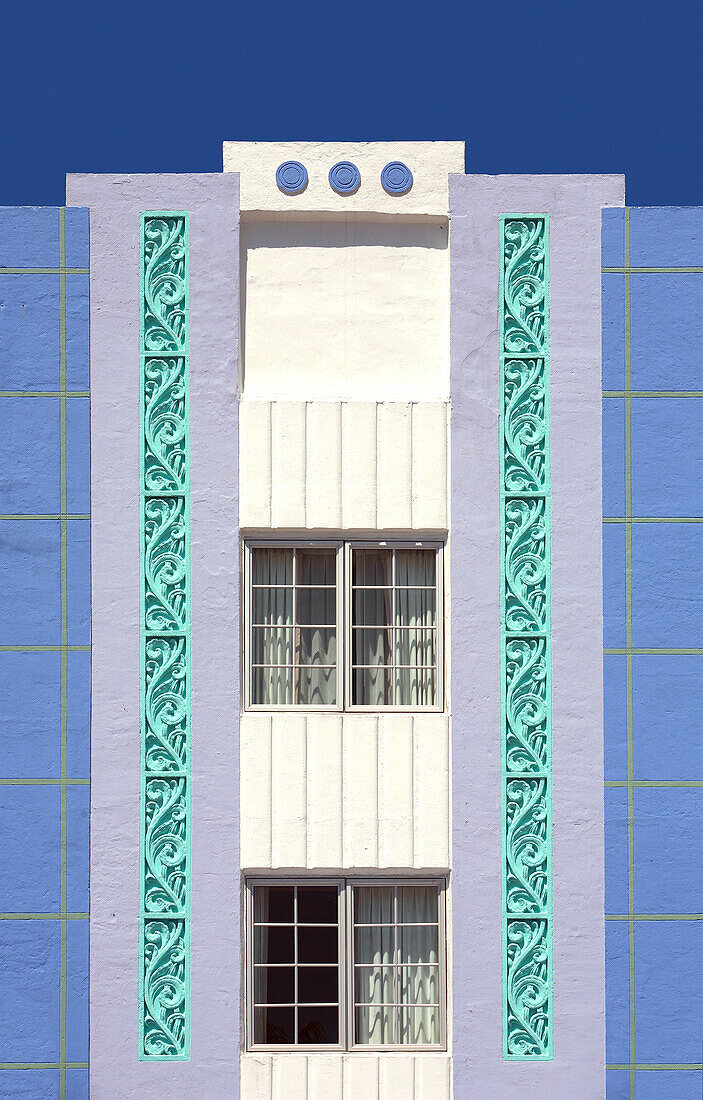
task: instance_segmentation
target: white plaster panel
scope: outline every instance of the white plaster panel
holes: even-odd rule
[[[447,402],[266,402],[242,400],[240,408],[240,523],[244,529],[421,530],[444,530],[447,526]]]
[[[361,1053],[327,1055],[319,1053],[309,1055],[288,1053],[280,1055],[243,1054],[241,1058],[241,1100],[451,1100],[451,1057],[447,1054],[393,1054],[381,1055]]]
[[[306,211],[374,211],[398,215],[419,214],[446,214],[448,210],[448,174],[464,171],[464,143],[460,141],[334,142],[248,142],[224,141],[223,146],[223,167],[225,172],[240,172],[242,211],[284,211],[292,213]],[[400,160],[410,168],[414,177],[412,189],[404,196],[390,196],[381,188],[380,175],[384,166],[392,160]],[[292,159],[302,162],[307,169],[309,181],[302,194],[291,196],[280,191],[275,180],[276,169],[283,162]],[[329,170],[340,160],[351,160],[361,172],[361,185],[354,195],[339,195],[329,186]]]
[[[305,221],[282,218],[251,222],[242,229],[242,266],[246,276],[242,291],[243,359],[243,392],[246,398],[319,398],[432,400],[449,397],[449,336],[448,323],[449,277],[448,224],[446,218],[410,221],[362,220],[351,214],[344,219]]]
[[[249,712],[242,715],[241,792],[241,861],[246,870],[262,869],[447,868],[449,864],[449,717],[443,714],[403,713],[382,714],[261,713]]]

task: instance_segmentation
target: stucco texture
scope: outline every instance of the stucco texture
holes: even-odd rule
[[[601,533],[600,284],[600,208],[623,203],[624,183],[620,176],[461,177],[450,179],[451,321],[451,521],[453,784],[453,1032],[454,1096],[602,1100],[605,1090]],[[501,900],[501,821],[498,376],[499,215],[518,212],[550,214],[553,705],[554,1061],[505,1062],[502,1055]]]
[[[237,388],[238,182],[236,176],[211,175],[69,176],[67,200],[90,208],[91,273],[92,491],[93,690],[92,729],[90,1011],[91,1096],[96,1100],[167,1095],[174,1100],[197,1096],[237,1098],[239,1087],[240,884],[238,842],[239,601]],[[138,1061],[139,780],[140,776],[139,641],[139,213],[145,210],[184,210],[190,212],[190,350],[192,709],[191,1052],[189,1062]]]

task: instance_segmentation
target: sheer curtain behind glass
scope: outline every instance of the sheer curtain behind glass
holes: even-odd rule
[[[335,549],[261,548],[252,548],[251,643],[251,702],[258,705],[277,706],[303,705],[314,706],[335,706],[337,696],[336,597],[336,553]]]
[[[352,569],[352,703],[365,706],[434,706],[437,698],[437,575],[435,550],[385,549],[354,549]]]
[[[354,886],[354,957],[355,1043],[362,1045],[438,1045],[441,1041],[440,1018],[440,997],[438,888],[434,886]]]

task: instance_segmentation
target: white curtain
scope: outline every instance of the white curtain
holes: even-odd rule
[[[435,551],[397,550],[396,555],[396,586],[395,647],[394,662],[396,666],[396,704],[411,706],[433,705],[435,701],[436,659],[435,630],[431,629],[436,623],[436,595],[434,587],[436,582]]]
[[[354,946],[355,982],[356,1043],[371,1045],[418,1045],[438,1044],[440,1040],[438,912],[438,896],[436,887],[417,886],[397,887],[355,887],[355,942]]]

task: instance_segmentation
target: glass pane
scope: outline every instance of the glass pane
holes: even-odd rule
[[[301,628],[296,628],[296,663],[303,665],[336,665],[337,654],[336,649],[336,628]]]
[[[266,706],[289,705],[293,702],[293,669],[273,668],[252,668],[252,703]]]
[[[252,609],[251,618],[252,624],[288,625],[292,623],[293,589],[275,588],[252,588]]]
[[[338,933],[336,927],[310,927],[302,926],[297,929],[298,941],[298,961],[302,963],[336,963],[338,959]]]
[[[255,886],[254,891],[254,923],[292,923],[294,919],[294,886]]]
[[[254,963],[294,963],[294,931],[293,927],[277,926],[255,926],[254,931]]]
[[[295,1010],[291,1008],[254,1008],[254,1042],[258,1044],[290,1044],[294,1043]]]
[[[391,628],[368,628],[366,629],[354,629],[352,640],[352,665],[391,665]]]
[[[323,1045],[328,1044],[337,1044],[339,1040],[339,1012],[337,1007],[306,1007],[298,1009],[298,1043],[303,1044]]]
[[[304,967],[298,967],[298,1003],[304,1004],[337,1003],[339,998],[338,987],[338,967],[334,966],[324,967]]]
[[[440,1011],[438,1007],[424,1008],[413,1008],[401,1009],[400,1014],[398,1042],[405,1045],[421,1045],[438,1044],[440,1040]]]
[[[392,1004],[396,1002],[395,970],[393,966],[355,967],[355,1003]]]
[[[399,706],[434,706],[436,699],[436,674],[434,670],[399,669],[394,672],[395,692],[395,704]]]
[[[254,664],[271,665],[293,665],[293,628],[263,627],[252,627],[252,652]]]
[[[332,549],[299,549],[297,553],[297,572],[296,583],[302,585],[336,585],[336,551]]]
[[[293,549],[282,549],[252,548],[252,584],[280,585],[293,583]]]
[[[338,888],[334,886],[300,886],[298,890],[298,922],[303,923],[337,923],[338,917]]]
[[[411,589],[396,589],[396,622],[399,626],[422,627],[431,627],[436,625],[436,592],[431,589]]]
[[[336,704],[336,668],[324,669],[304,667],[296,672],[296,703],[300,705],[315,706],[331,706]]]
[[[436,550],[400,549],[396,551],[396,585],[429,585],[434,586],[436,582]]]
[[[317,626],[326,625],[334,626],[336,622],[336,589],[301,588],[296,590],[296,624],[304,625],[309,624]]]
[[[378,1046],[385,1045],[391,1045],[396,1043],[396,1021],[397,1009],[372,1006],[355,1008],[355,1042],[359,1044]]]
[[[394,631],[395,639],[395,664],[405,666],[434,666],[436,662],[435,639],[436,635],[434,630],[407,628]]]
[[[354,549],[353,554],[352,584],[357,585],[383,586],[392,584],[392,551],[388,549]]]
[[[389,965],[395,962],[395,939],[394,928],[390,926],[364,927],[355,927],[354,938],[354,962],[362,964]]]
[[[407,885],[397,887],[398,913],[398,923],[438,923],[438,890],[437,886],[417,885]]]
[[[389,705],[393,703],[393,676],[391,670],[380,667],[376,669],[352,669],[352,702],[356,705],[371,706],[376,707]]]
[[[439,963],[438,942],[438,930],[436,926],[404,926],[398,929],[399,949],[399,963],[424,963],[435,964]]]
[[[357,589],[352,592],[352,602],[353,626],[379,626],[390,625],[392,620],[392,589]]]
[[[386,924],[394,922],[394,886],[357,886],[353,887],[354,909],[354,924]]]
[[[408,1005],[423,1005],[438,1004],[440,999],[439,978],[439,966],[409,966],[398,968],[397,976],[398,988],[398,1002]]]
[[[295,972],[294,967],[254,967],[254,998],[256,1004],[292,1004],[295,1000]]]

